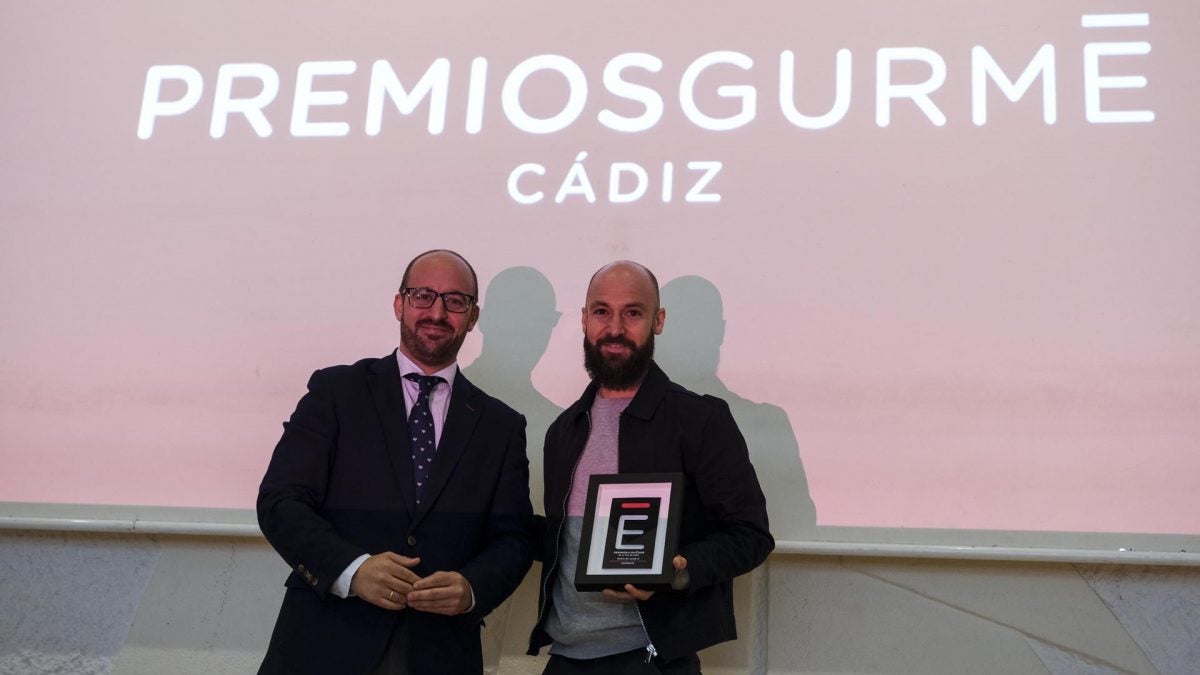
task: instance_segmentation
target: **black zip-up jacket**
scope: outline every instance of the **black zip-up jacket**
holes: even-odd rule
[[[619,473],[683,472],[684,490],[678,554],[687,559],[688,586],[681,591],[660,591],[638,606],[653,649],[665,660],[672,660],[736,637],[732,596],[732,579],[759,566],[774,548],[763,494],[748,455],[746,444],[724,400],[694,393],[670,381],[653,362],[643,382],[619,420],[618,463]],[[565,504],[572,485],[572,474],[590,433],[589,412],[598,388],[593,382],[578,401],[562,413],[547,431],[544,451],[545,511],[538,621],[530,636],[529,655],[553,641],[543,628],[553,597]]]

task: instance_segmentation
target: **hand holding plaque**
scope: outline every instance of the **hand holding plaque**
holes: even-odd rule
[[[618,591],[610,588],[603,589],[602,593],[605,598],[620,601],[643,601],[648,600],[654,595],[655,591],[641,589],[631,584],[626,584],[623,589]],[[679,555],[675,555],[672,560],[672,565],[675,571],[674,579],[671,587],[676,590],[683,590],[687,588],[688,582],[688,575],[686,571],[687,563],[686,559]]]

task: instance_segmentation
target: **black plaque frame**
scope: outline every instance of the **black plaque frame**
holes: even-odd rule
[[[644,473],[640,474],[595,474],[590,477],[575,577],[575,588],[580,591],[597,591],[607,588],[622,590],[625,584],[632,584],[643,590],[663,590],[671,588],[675,573],[671,562],[677,551],[684,481],[682,473]],[[657,517],[654,529],[654,543],[645,559],[638,560],[640,554],[634,553],[630,558],[615,564],[611,558],[621,555],[608,546],[612,531],[612,514],[615,503],[624,508],[634,507],[635,513],[655,512]]]

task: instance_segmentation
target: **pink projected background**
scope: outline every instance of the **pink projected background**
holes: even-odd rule
[[[584,385],[577,314],[590,272],[615,257],[639,259],[665,281],[696,274],[720,289],[726,323],[719,375],[732,391],[786,411],[800,455],[756,457],[760,473],[802,461],[819,526],[1200,534],[1200,138],[1195,66],[1200,60],[1200,5],[1194,2],[857,2],[712,5],[691,3],[411,3],[7,2],[0,11],[0,78],[6,98],[0,130],[0,381],[0,501],[249,508],[274,443],[313,368],[389,353],[399,338],[390,306],[404,263],[419,250],[449,246],[473,260],[484,286],[501,271],[520,264],[536,268],[553,284],[562,316],[533,375],[533,384],[559,407],[571,403]],[[462,354],[465,366],[481,351],[477,333]]]

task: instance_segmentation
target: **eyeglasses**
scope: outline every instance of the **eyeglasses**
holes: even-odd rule
[[[427,309],[433,306],[434,302],[440,297],[446,311],[454,313],[463,313],[469,310],[475,300],[474,296],[458,292],[448,292],[440,293],[428,288],[411,288],[400,288],[400,294],[406,296],[411,306],[417,309]]]

